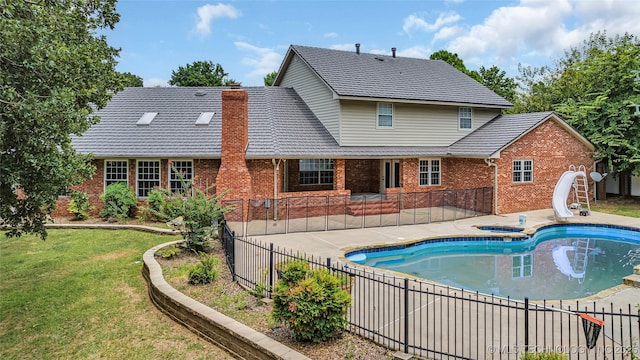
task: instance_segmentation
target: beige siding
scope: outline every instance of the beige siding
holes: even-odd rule
[[[458,107],[393,103],[393,129],[376,129],[377,103],[364,101],[342,101],[342,128],[341,137],[343,146],[447,146],[460,139],[501,113],[499,109],[489,109],[473,108],[472,130],[458,130]]]
[[[339,101],[333,98],[333,93],[308,67],[308,66],[295,54],[281,82],[280,87],[293,87],[313,112],[336,140],[340,143],[340,115]]]

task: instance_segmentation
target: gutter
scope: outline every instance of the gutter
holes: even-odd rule
[[[494,202],[494,215],[498,215],[499,214],[498,205],[498,168],[497,164],[493,161],[493,159],[486,158],[484,160],[487,165],[491,167],[491,166],[494,167],[494,196],[493,194]]]

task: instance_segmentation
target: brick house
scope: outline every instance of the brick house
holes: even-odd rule
[[[124,181],[134,188],[141,201],[154,186],[175,189],[180,186],[168,165],[169,161],[190,179],[204,186],[215,185],[215,191],[229,190],[225,198],[260,202],[307,196],[328,197],[335,196],[352,197],[363,194],[386,196],[405,193],[426,193],[436,190],[493,187],[492,213],[510,213],[551,207],[553,189],[559,177],[571,164],[592,169],[594,147],[556,114],[552,112],[506,115],[500,113],[512,104],[443,61],[406,58],[391,56],[360,53],[358,45],[355,51],[341,51],[292,45],[286,54],[273,86],[238,88],[128,88],[116,94],[106,107],[97,112],[102,120],[72,142],[80,153],[92,153],[97,171],[94,178],[78,187],[89,194],[92,202],[99,207],[98,197],[110,183]],[[57,215],[66,212],[66,198],[60,198]]]

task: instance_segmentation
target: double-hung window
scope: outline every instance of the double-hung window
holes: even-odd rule
[[[513,182],[519,183],[526,182],[533,182],[533,160],[513,160],[513,171],[512,176]]]
[[[464,130],[468,130],[472,129],[472,109],[469,107],[460,107],[459,110],[459,129]]]
[[[155,187],[160,187],[160,161],[152,160],[149,161],[145,160],[143,161],[138,161],[137,166],[137,191],[138,197],[147,197],[150,191]]]
[[[527,254],[523,255],[516,255],[512,256],[512,278],[514,279],[518,278],[531,277],[533,273],[533,260],[531,254]]]
[[[323,184],[333,184],[333,165],[334,167],[333,159],[302,159],[299,161],[300,179],[300,185]]]
[[[393,128],[393,104],[389,103],[377,103],[377,128]]]
[[[193,162],[189,160],[175,160],[169,162],[169,187],[172,192],[178,192],[183,193],[185,189],[185,185],[188,189],[193,179]]]
[[[436,186],[441,184],[441,174],[440,159],[419,159],[419,186]]]
[[[104,167],[104,184],[105,188],[112,184],[121,182],[128,183],[128,160],[105,160]]]

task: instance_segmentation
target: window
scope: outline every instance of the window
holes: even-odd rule
[[[533,171],[532,160],[513,160],[513,182],[533,182]]]
[[[463,107],[459,108],[459,129],[472,129],[472,109],[469,107]]]
[[[179,192],[184,193],[183,181],[188,187],[193,179],[193,162],[181,160],[182,161],[170,161],[169,172],[169,187],[172,192]]]
[[[160,161],[138,161],[137,168],[137,191],[138,197],[146,197],[151,190],[155,187],[160,187]]]
[[[440,185],[440,176],[441,172],[440,167],[440,159],[420,159],[419,162],[419,186],[433,186]]]
[[[319,184],[333,184],[333,159],[301,159],[299,163],[300,177],[300,185]]]
[[[393,105],[389,103],[378,103],[377,110],[378,108],[377,119],[377,127],[389,128],[393,126]]]
[[[128,183],[128,160],[106,160],[104,167],[104,184],[105,188],[110,185],[116,183],[121,182]]]
[[[523,255],[516,255],[512,256],[512,277],[513,279],[517,278],[530,277],[532,276],[532,254],[525,254]]]

